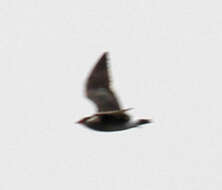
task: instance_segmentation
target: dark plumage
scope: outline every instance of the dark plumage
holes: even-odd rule
[[[97,131],[116,131],[123,130],[139,126],[140,125],[152,122],[148,119],[142,119],[137,121],[131,122],[129,116],[125,112],[130,109],[122,109],[114,93],[110,87],[110,80],[108,71],[108,67],[107,54],[109,53],[104,53],[98,61],[88,77],[86,85],[86,96],[97,105],[98,113],[88,117],[86,117],[77,122]]]

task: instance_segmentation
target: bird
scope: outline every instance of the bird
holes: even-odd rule
[[[90,129],[98,131],[109,132],[120,131],[137,127],[144,124],[152,123],[152,119],[139,119],[135,121],[131,121],[130,116],[126,112],[133,108],[122,109],[120,104],[111,86],[110,76],[108,68],[108,52],[104,52],[95,65],[90,74],[86,82],[85,89],[86,97],[90,100],[96,105],[97,109],[97,113],[90,116],[84,117],[76,123],[81,124]]]

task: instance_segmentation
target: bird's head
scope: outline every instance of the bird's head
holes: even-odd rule
[[[86,117],[82,119],[76,122],[76,123],[80,124],[84,124],[88,122],[87,121],[92,117]]]
[[[92,125],[97,123],[101,120],[100,119],[98,116],[94,115],[93,116],[85,117],[82,119],[76,122],[76,123],[86,125]]]

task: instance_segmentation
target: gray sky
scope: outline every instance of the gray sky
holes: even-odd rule
[[[1,88],[0,99],[0,169],[0,190],[7,190],[72,189],[109,190],[161,190],[165,189],[174,190],[222,190],[222,123],[221,119],[222,95],[221,84],[222,20],[221,1],[190,0],[186,1],[170,0],[136,0],[104,1],[100,0],[88,1],[62,0],[0,0],[0,84]],[[132,107],[136,108],[130,112],[135,118],[153,118],[156,123],[135,129],[114,133],[101,133],[92,131],[75,124],[77,120],[94,112],[94,107],[83,95],[84,85],[87,75],[103,51],[109,51],[110,63],[114,89],[116,90],[124,108]]]

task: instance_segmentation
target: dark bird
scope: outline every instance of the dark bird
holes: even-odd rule
[[[143,124],[149,123],[153,122],[149,119],[140,119],[136,121],[131,121],[129,115],[125,113],[132,108],[126,109],[122,109],[114,93],[110,87],[110,82],[108,70],[107,65],[108,65],[107,56],[108,53],[105,52],[98,61],[88,77],[86,85],[86,95],[90,100],[96,104],[98,111],[96,114],[84,118],[76,123],[82,124],[91,129],[99,131],[118,131],[133,128]]]

